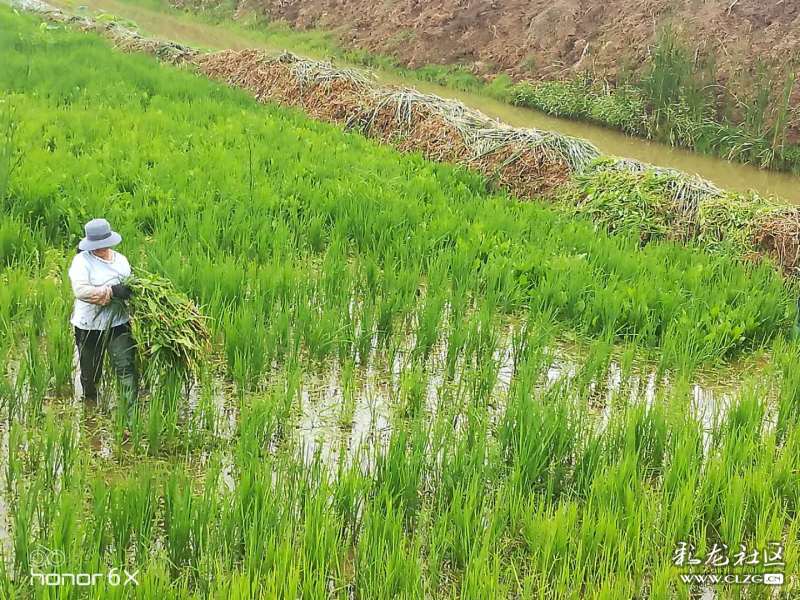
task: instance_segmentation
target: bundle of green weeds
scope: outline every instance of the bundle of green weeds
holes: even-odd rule
[[[200,312],[199,308],[188,296],[176,289],[170,281],[157,275],[139,270],[123,282],[131,288],[132,296],[127,302],[132,314],[132,328],[137,345],[143,380],[150,385],[156,383],[166,376],[177,375],[186,382],[199,372],[200,366],[209,356],[211,346],[207,318]]]

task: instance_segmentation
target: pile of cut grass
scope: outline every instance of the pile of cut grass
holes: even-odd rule
[[[167,279],[144,271],[138,271],[125,281],[134,293],[128,302],[133,314],[132,325],[137,345],[143,381],[152,386],[166,378],[177,376],[186,383],[200,372],[201,366],[207,362],[211,352],[211,337],[208,327],[208,320],[193,301],[180,291]]]

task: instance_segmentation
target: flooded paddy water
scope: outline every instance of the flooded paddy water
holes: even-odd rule
[[[441,411],[455,416],[479,394],[481,405],[491,417],[487,423],[495,429],[503,415],[521,357],[516,354],[512,338],[517,325],[508,327],[499,339],[499,346],[481,367],[460,361],[454,370],[448,371],[447,343],[437,344],[424,364],[414,357],[415,341],[411,335],[388,355],[374,343],[369,364],[307,361],[293,366],[274,364],[259,393],[241,390],[221,373],[212,373],[179,392],[176,420],[187,440],[196,435],[201,447],[207,443],[224,446],[234,443],[240,432],[241,408],[257,398],[281,393],[286,401],[283,426],[288,444],[298,450],[307,464],[312,464],[318,455],[334,472],[341,459],[348,463],[356,456],[373,458],[384,450],[394,428],[405,426],[410,404],[434,421]],[[675,382],[675,374],[646,359],[630,359],[621,348],[603,344],[593,347],[561,340],[538,350],[534,393],[543,394],[558,387],[568,392],[564,395],[591,420],[600,433],[616,413],[637,405],[648,407],[667,401],[674,392],[685,401],[669,409],[685,408],[708,434],[719,422],[744,386],[757,384],[765,402],[774,408],[779,377],[764,355],[708,371],[699,371],[687,380]],[[74,396],[48,398],[44,402],[59,418],[71,423],[94,459],[124,468],[128,459],[141,458],[140,453],[160,453],[159,447],[148,450],[146,438],[138,449],[114,439],[117,399],[111,378],[105,379],[99,404],[82,403],[77,357],[73,365]],[[18,361],[9,363],[7,377],[15,389],[18,385]],[[4,435],[0,473],[7,469],[8,437]],[[30,391],[24,384],[18,388],[23,406],[29,402]],[[152,395],[145,390],[140,408],[147,411]]]
[[[691,380],[675,383],[673,374],[646,360],[633,358],[623,349],[600,345],[592,347],[565,340],[521,349],[514,340],[520,324],[514,323],[500,330],[495,348],[485,355],[482,365],[462,360],[448,373],[447,343],[436,344],[425,362],[415,357],[416,339],[408,335],[398,347],[386,352],[373,340],[369,363],[301,360],[297,365],[273,365],[258,392],[240,390],[218,373],[182,390],[174,424],[174,435],[149,436],[146,427],[155,405],[151,393],[141,399],[143,429],[128,440],[119,439],[116,396],[110,381],[103,387],[99,406],[85,405],[78,396],[45,400],[47,425],[4,417],[0,430],[0,543],[8,572],[14,572],[15,519],[9,505],[19,501],[14,490],[33,483],[37,472],[28,470],[36,463],[53,470],[53,494],[57,494],[65,474],[81,464],[99,471],[106,482],[125,481],[135,469],[160,474],[179,467],[191,475],[199,489],[207,488],[211,472],[217,480],[214,488],[221,502],[236,495],[246,480],[241,454],[254,438],[267,454],[293,456],[311,472],[319,468],[332,482],[353,468],[369,477],[382,477],[394,441],[424,422],[425,452],[444,453],[438,439],[443,427],[456,434],[469,431],[476,413],[492,440],[506,427],[508,404],[520,377],[534,376],[528,394],[548,405],[548,394],[573,407],[572,415],[600,436],[613,432],[629,410],[661,408],[674,419],[688,418],[700,426],[704,456],[711,452],[731,406],[746,386],[756,386],[768,405],[775,407],[779,376],[760,358],[693,376]],[[266,438],[259,438],[258,406],[277,411],[276,427]],[[713,589],[706,589],[702,598],[718,598]],[[153,541],[159,547],[166,548],[167,537]],[[9,453],[9,438],[13,437],[15,449]],[[76,372],[75,389],[80,390]]]

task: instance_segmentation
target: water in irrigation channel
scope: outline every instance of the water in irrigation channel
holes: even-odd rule
[[[420,91],[459,100],[468,106],[516,127],[538,128],[586,139],[598,147],[602,153],[629,158],[698,175],[711,181],[721,188],[742,192],[752,189],[765,196],[775,196],[800,204],[800,177],[785,173],[764,170],[629,136],[613,130],[591,124],[552,117],[535,110],[513,106],[480,94],[465,92],[402,76],[392,72],[379,70],[374,72],[381,83],[417,88]],[[275,52],[295,50],[285,45],[286,40],[282,39],[279,46],[271,42],[267,34],[205,23],[191,16],[157,10],[119,0],[50,0],[50,4],[81,14],[102,11],[133,21],[143,34],[184,43],[193,46],[212,50],[252,48],[256,47]],[[318,59],[327,58],[303,48],[296,53]]]

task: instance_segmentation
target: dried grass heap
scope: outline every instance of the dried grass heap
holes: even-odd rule
[[[334,68],[330,63],[307,60],[287,53],[274,57],[257,50],[232,51],[228,50],[198,57],[195,61],[200,71],[211,78],[248,90],[260,101],[273,101],[301,108],[315,118],[338,123],[405,151],[418,151],[431,160],[463,164],[480,172],[519,198],[530,198],[548,193],[567,181],[571,173],[583,167],[600,154],[589,142],[538,130],[510,128],[458,102],[410,90],[380,87],[358,70]]]
[[[800,277],[800,208],[793,206],[784,206],[765,212],[757,217],[752,224],[752,241],[757,253],[771,257],[781,268],[785,275],[792,277]]]

